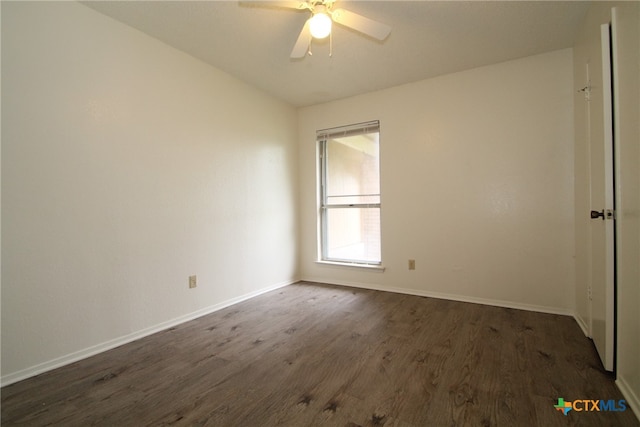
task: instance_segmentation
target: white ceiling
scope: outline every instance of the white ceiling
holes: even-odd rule
[[[327,41],[312,43],[313,55],[297,60],[290,59],[289,54],[309,13],[292,10],[241,5],[236,1],[92,1],[83,3],[96,10],[144,32],[216,67],[295,106],[307,106],[450,73],[572,46],[577,29],[590,2],[571,1],[357,1],[338,0],[335,7],[344,8],[391,26],[393,31],[383,43],[334,24],[333,39],[333,56],[329,58],[329,45]]]

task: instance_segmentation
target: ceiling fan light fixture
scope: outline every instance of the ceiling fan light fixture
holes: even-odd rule
[[[332,20],[326,13],[322,12],[318,12],[313,15],[309,22],[309,26],[310,32],[313,37],[317,39],[322,39],[327,37],[331,32],[332,24]]]

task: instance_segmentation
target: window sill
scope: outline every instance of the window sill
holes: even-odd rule
[[[363,269],[381,272],[384,272],[385,268],[383,265],[364,264],[356,263],[329,261],[318,260],[314,263],[322,265],[342,267],[351,268]]]

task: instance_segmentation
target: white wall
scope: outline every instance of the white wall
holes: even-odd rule
[[[301,276],[308,280],[348,284],[563,313],[572,313],[574,301],[573,115],[572,50],[568,49],[440,77],[334,102],[301,109],[299,113],[299,141],[301,200]],[[379,119],[381,128],[382,236],[384,272],[317,264],[315,130],[375,119]],[[416,259],[416,271],[408,271],[407,259]]]
[[[293,281],[297,275],[297,179],[296,110],[223,73],[84,6],[69,2],[2,2],[2,379],[5,384],[84,356],[233,301]],[[198,274],[198,288],[188,290],[188,275]]]

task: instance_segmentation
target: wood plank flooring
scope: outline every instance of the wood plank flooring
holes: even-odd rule
[[[463,426],[640,426],[632,411],[569,412],[566,416],[554,408],[558,398],[568,401],[587,399],[623,400],[611,377],[602,368],[592,345],[572,318],[567,317],[398,294],[301,282],[266,294],[90,358],[3,388],[2,393],[1,425],[126,426]]]

